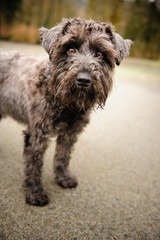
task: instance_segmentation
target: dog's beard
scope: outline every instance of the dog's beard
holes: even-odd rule
[[[96,73],[95,76],[92,76],[92,84],[88,87],[79,87],[76,82],[77,77],[77,73],[74,69],[70,71],[63,72],[59,73],[55,78],[55,75],[53,79],[49,84],[49,89],[48,89],[51,95],[53,96],[55,104],[60,107],[66,107],[73,111],[82,111],[80,110],[86,111],[90,109],[103,108],[105,104],[109,92],[112,86],[112,80],[111,76],[108,75],[108,71],[103,70],[105,74],[104,75]],[[106,79],[111,79],[109,80],[111,81],[107,80]]]

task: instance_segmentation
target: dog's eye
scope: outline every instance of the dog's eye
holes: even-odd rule
[[[70,55],[75,53],[75,49],[73,48],[69,48],[71,49],[68,49],[67,53]]]
[[[96,51],[96,57],[100,59],[104,58],[103,57],[103,56],[102,52],[98,51],[97,53]]]

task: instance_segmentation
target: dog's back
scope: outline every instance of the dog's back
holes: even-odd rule
[[[6,75],[9,70],[11,66],[11,63],[16,56],[18,56],[18,52],[16,51],[9,51],[2,49],[0,49],[0,83],[2,83],[6,77]]]
[[[21,122],[26,122],[28,116],[26,116],[26,109],[28,102],[28,91],[29,82],[35,81],[39,77],[33,74],[37,64],[39,65],[42,61],[35,57],[30,56],[26,56],[15,51],[0,49],[0,115],[3,116],[8,115]]]

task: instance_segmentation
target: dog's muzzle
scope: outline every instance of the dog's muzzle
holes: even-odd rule
[[[86,88],[90,86],[91,84],[91,75],[87,72],[79,72],[77,75],[77,80],[76,81],[79,87],[85,87]]]

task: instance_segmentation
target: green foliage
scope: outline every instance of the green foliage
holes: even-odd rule
[[[61,21],[62,17],[71,17],[80,16],[86,18],[92,18],[99,21],[107,21],[112,22],[115,26],[116,31],[120,33],[124,37],[132,39],[134,43],[131,54],[134,56],[158,59],[160,56],[160,9],[157,7],[156,2],[150,2],[147,0],[126,1],[122,0],[11,0],[1,0],[1,11],[0,9],[2,23],[1,38],[10,38],[17,39],[14,34],[16,33],[18,38],[19,35],[15,29],[17,25],[17,29],[21,23],[21,29],[23,29],[23,35],[28,35],[27,29],[30,29],[30,34],[32,38],[31,42],[39,42],[37,33],[32,33],[42,26],[50,28],[56,24],[56,23]],[[25,33],[24,26],[28,26]],[[20,40],[30,39],[25,37]],[[12,30],[14,25],[14,31]]]
[[[160,58],[160,43],[159,45],[160,37],[160,10],[159,12],[155,4],[156,3],[149,3],[146,1],[135,1],[132,5],[132,11],[130,15],[130,18],[126,26],[125,31],[125,37],[131,38],[135,43],[134,54],[135,55],[137,55],[149,58]]]
[[[22,0],[11,0],[13,1],[7,0],[1,0],[0,14],[3,15],[4,18],[7,23],[11,23],[13,20],[17,11],[18,11],[22,8],[21,7]]]
[[[121,19],[121,9],[123,5],[123,0],[89,0],[88,3],[86,15],[90,18],[90,17],[101,21],[109,21],[113,23],[114,24],[118,24],[118,23]]]

